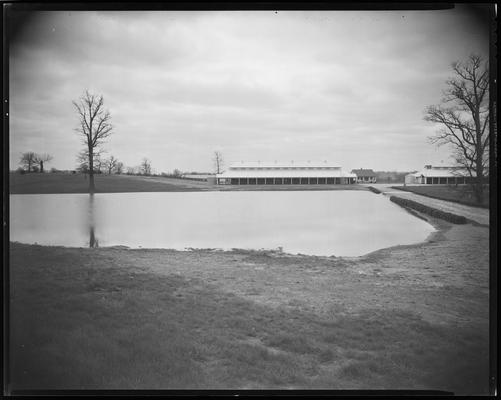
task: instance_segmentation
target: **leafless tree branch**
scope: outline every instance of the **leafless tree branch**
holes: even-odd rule
[[[113,133],[113,127],[111,123],[111,116],[109,111],[104,109],[104,100],[102,95],[95,95],[86,90],[82,96],[76,101],[72,102],[75,108],[79,118],[79,126],[75,129],[82,137],[85,147],[84,154],[86,157],[86,163],[89,173],[89,190],[91,193],[95,191],[94,180],[94,169],[97,168],[100,170],[102,162],[96,149],[107,138]]]
[[[446,81],[447,87],[444,91],[444,95],[441,105],[435,105],[426,107],[424,120],[443,126],[434,136],[429,138],[431,142],[439,146],[444,145],[450,145],[457,164],[463,166],[471,176],[475,178],[474,189],[477,196],[477,200],[481,201],[483,190],[483,185],[488,157],[489,139],[490,135],[488,121],[489,121],[488,104],[489,73],[487,64],[479,55],[471,55],[465,63],[456,62],[451,65],[456,76]]]

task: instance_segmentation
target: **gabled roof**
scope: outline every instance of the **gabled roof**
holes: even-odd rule
[[[299,161],[283,162],[252,161],[242,161],[240,162],[233,162],[230,164],[228,169],[255,168],[308,168],[334,168],[339,169],[342,168],[338,165],[331,164],[326,161],[320,162],[303,162]]]
[[[348,173],[340,169],[312,170],[303,169],[295,170],[288,169],[278,170],[267,170],[263,169],[249,170],[235,170],[230,169],[221,174],[217,174],[217,178],[245,178],[249,177],[256,178],[291,178],[312,177],[316,177],[320,178],[325,177],[347,177],[356,178],[355,174]]]
[[[454,167],[449,169],[443,168],[426,168],[421,171],[409,174],[407,175],[418,177],[422,176],[425,177],[469,177],[470,175],[466,169],[462,169]],[[471,175],[475,176],[475,172],[473,170]]]
[[[355,169],[350,172],[356,174],[357,176],[372,177],[376,177],[376,175],[372,169]]]

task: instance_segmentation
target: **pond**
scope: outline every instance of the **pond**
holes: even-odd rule
[[[430,224],[413,216],[383,196],[366,191],[238,191],[145,193],[72,194],[10,195],[10,240],[30,244],[70,246],[74,247],[123,245],[133,248],[165,248],[183,250],[191,248],[242,249],[282,249],[286,253],[326,256],[358,256],[382,248],[424,241],[434,229]]]

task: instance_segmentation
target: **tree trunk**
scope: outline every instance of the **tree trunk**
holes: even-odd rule
[[[89,247],[92,248],[96,247],[95,233],[93,225],[92,227],[91,225],[90,230]]]
[[[94,177],[93,160],[93,150],[92,146],[89,146],[89,193],[93,194],[95,191]]]
[[[474,186],[474,193],[476,200],[476,201],[480,206],[483,202],[483,194],[484,190],[483,185],[483,178],[482,171],[477,170],[477,175]]]
[[[94,195],[92,192],[89,196],[89,247],[92,248],[97,247],[97,241],[95,235],[95,231],[94,210]]]
[[[480,114],[479,109],[476,109],[474,113],[474,121],[476,133],[476,150],[477,154],[476,159],[476,178],[475,191],[474,191],[477,203],[480,205],[483,201],[483,159],[482,136],[480,120]]]
[[[43,173],[44,172],[43,167],[43,161],[40,161],[40,173]]]

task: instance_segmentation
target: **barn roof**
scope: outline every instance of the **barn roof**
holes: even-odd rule
[[[355,170],[350,171],[358,176],[371,177],[376,177],[376,176],[375,172],[371,169],[353,169]]]
[[[288,178],[317,177],[321,178],[332,177],[347,177],[356,178],[356,175],[343,171],[339,168],[334,169],[299,169],[295,170],[291,169],[269,169],[240,170],[232,169],[228,170],[221,174],[217,174],[217,178],[245,178],[249,177],[256,178]]]
[[[466,177],[470,176],[469,172],[465,169],[453,167],[434,167],[430,168],[425,168],[422,170],[414,173],[408,174],[408,176],[421,177],[419,176],[430,177]],[[475,174],[472,170],[472,175],[475,176]]]
[[[278,162],[256,161],[243,161],[239,162],[234,162],[230,164],[229,169],[254,168],[295,168],[318,169],[328,168],[331,169],[340,169],[341,167],[337,165],[326,162],[328,161],[318,162],[299,162],[295,161],[287,162]]]

